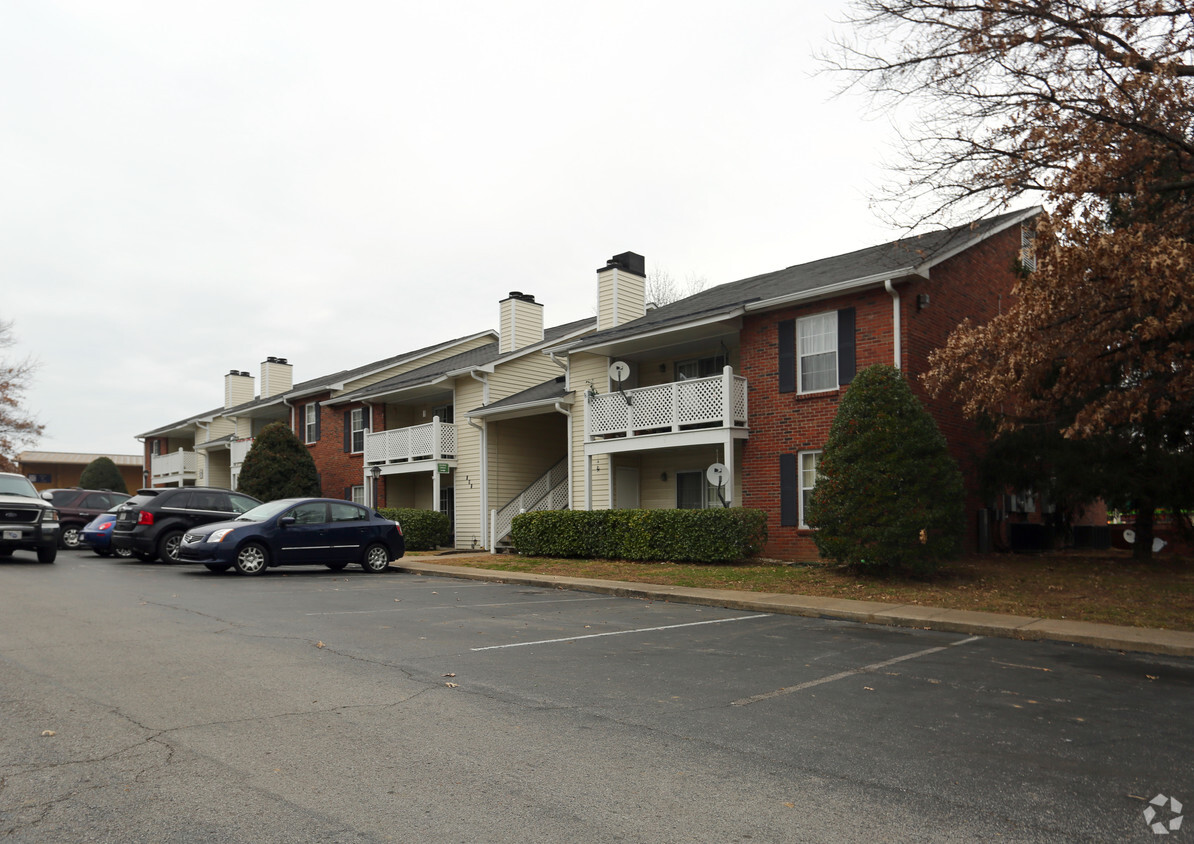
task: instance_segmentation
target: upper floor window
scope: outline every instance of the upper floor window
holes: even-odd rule
[[[810,393],[835,390],[841,385],[850,383],[855,373],[855,308],[846,308],[778,322],[778,383],[780,392]]]
[[[158,439],[153,439],[150,443],[151,456],[160,456],[162,452],[161,451],[161,441]]]
[[[318,404],[313,402],[306,405],[304,409],[304,438],[306,443],[313,443],[318,441],[319,437],[319,427]]]
[[[365,435],[367,427],[367,416],[365,408],[357,408],[347,412],[346,417],[347,424],[346,429],[347,450],[354,453],[364,452]]]

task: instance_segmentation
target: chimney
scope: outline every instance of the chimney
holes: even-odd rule
[[[612,257],[603,268],[598,269],[598,306],[597,331],[615,327],[643,316],[646,312],[645,301],[646,278],[645,273],[645,257],[632,252],[626,252]]]
[[[544,339],[543,305],[535,302],[534,296],[517,291],[511,291],[506,299],[500,301],[500,333],[499,352],[503,354],[540,342]]]
[[[293,376],[292,367],[285,358],[270,356],[261,364],[261,398],[264,399],[290,390],[293,386]]]
[[[232,369],[224,378],[224,408],[228,409],[252,401],[254,397],[254,380],[248,371],[239,371]]]

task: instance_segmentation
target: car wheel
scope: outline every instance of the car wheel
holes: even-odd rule
[[[346,567],[347,563],[342,561],[340,562],[329,562],[324,565],[329,569],[333,571],[338,571],[342,570]]]
[[[37,550],[37,555],[39,563],[54,563],[58,550],[56,546],[52,545],[47,547],[39,547]]]
[[[367,547],[361,562],[361,566],[366,572],[375,573],[379,573],[388,569],[390,560],[390,554],[386,547],[379,543],[374,543]]]
[[[80,545],[81,537],[80,529],[74,525],[66,525],[61,527],[60,539],[60,543],[63,548],[70,549],[76,548]]]
[[[180,560],[178,555],[182,539],[182,532],[175,530],[165,532],[159,539],[157,549],[158,556],[165,562],[170,563],[178,563]]]
[[[131,549],[123,548],[118,548],[111,552],[117,557],[122,558],[129,558],[133,556],[133,552]]]
[[[230,567],[229,564],[218,564],[210,563],[208,564],[204,564],[209,571],[216,573],[221,573],[226,571]]]
[[[257,543],[249,543],[238,551],[235,563],[235,568],[240,574],[253,576],[262,574],[268,566],[268,552],[265,547]]]

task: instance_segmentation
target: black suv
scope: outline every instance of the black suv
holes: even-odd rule
[[[112,550],[127,549],[144,562],[160,558],[168,562],[178,562],[178,552],[183,534],[192,527],[231,519],[263,503],[254,498],[226,489],[203,487],[142,489],[114,510],[117,517],[111,539]]]
[[[54,563],[57,554],[59,526],[57,513],[50,503],[41,498],[33,484],[23,475],[8,473],[0,473],[0,557],[8,557],[16,550],[36,550],[39,562]]]
[[[128,494],[103,490],[90,490],[77,488],[44,490],[41,494],[44,499],[50,501],[59,514],[61,528],[59,541],[60,547],[71,549],[80,546],[82,529],[97,516],[114,512],[117,506],[129,498]]]

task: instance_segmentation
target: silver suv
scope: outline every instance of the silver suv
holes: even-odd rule
[[[60,528],[58,513],[49,502],[41,498],[33,484],[25,476],[9,473],[0,473],[0,557],[8,557],[16,550],[36,550],[39,562],[52,564],[56,559]]]

